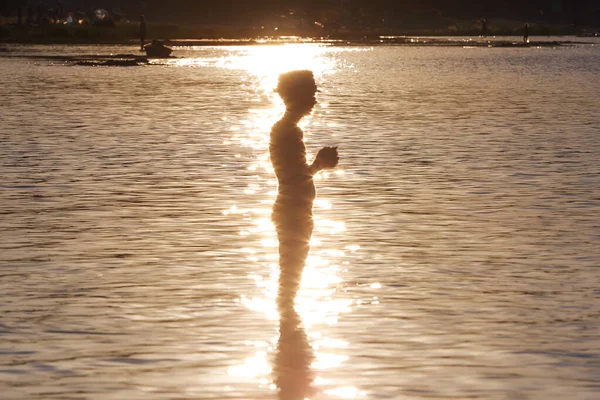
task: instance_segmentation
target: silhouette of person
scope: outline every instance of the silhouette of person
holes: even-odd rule
[[[144,47],[146,35],[146,23],[144,15],[140,15],[140,50],[144,52]]]
[[[302,131],[298,126],[298,122],[310,113],[317,102],[315,96],[317,89],[312,71],[302,70],[280,74],[278,82],[277,91],[284,102],[286,109],[283,117],[271,127],[269,153],[278,181],[278,193],[273,208],[272,219],[276,228],[279,245],[279,262],[280,270],[277,302],[280,318],[278,348],[276,355],[274,373],[280,400],[303,400],[311,394],[313,378],[310,368],[314,355],[308,342],[306,333],[301,325],[301,320],[294,308],[294,303],[309,250],[309,244],[313,229],[312,207],[316,194],[313,176],[322,169],[335,167],[339,160],[336,147],[325,147],[320,150],[312,164],[307,164],[306,153]]]
[[[44,16],[44,7],[42,2],[41,1],[38,5],[37,10],[37,15],[35,19],[35,23],[39,25],[42,24]]]
[[[524,27],[523,41],[524,43],[528,43],[529,29],[529,25],[527,22]]]
[[[58,23],[62,20],[63,14],[63,8],[61,3],[59,2],[57,2],[55,7],[54,9],[54,13],[53,17],[54,23]]]
[[[27,15],[26,24],[28,25],[32,25],[34,21],[34,16],[33,18],[34,13],[33,8],[32,6],[28,6],[27,9]]]
[[[278,308],[283,309],[293,308],[293,303],[300,284],[302,274],[309,250],[309,243],[313,229],[312,207],[316,192],[312,177],[322,169],[335,167],[338,163],[337,147],[325,147],[320,150],[312,164],[308,164],[306,158],[306,150],[303,140],[303,132],[298,126],[298,122],[310,113],[317,102],[315,96],[317,89],[312,71],[306,70],[288,72],[280,75],[276,90],[283,100],[286,108],[285,115],[271,127],[269,153],[278,181],[278,194],[273,208],[272,219],[276,228],[279,245],[279,263],[280,269],[278,293]]]

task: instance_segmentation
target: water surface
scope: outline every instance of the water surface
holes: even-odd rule
[[[550,48],[341,47],[289,46],[175,48],[180,59],[129,68],[71,66],[67,63],[12,55],[132,53],[132,48],[101,46],[15,46],[1,61],[0,90],[0,380],[3,398],[89,399],[276,399],[278,392],[274,375],[279,347],[276,309],[277,241],[269,216],[276,191],[275,177],[267,157],[268,131],[283,109],[273,90],[278,73],[297,68],[314,69],[321,91],[316,109],[304,125],[307,147],[313,156],[322,145],[339,145],[341,167],[318,178],[313,243],[296,307],[308,345],[299,337],[297,347],[312,356],[309,371],[314,378],[311,399],[361,398],[370,399],[591,399],[600,397],[600,277],[600,117],[600,47],[591,45]]]

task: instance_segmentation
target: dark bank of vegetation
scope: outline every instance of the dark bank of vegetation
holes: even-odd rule
[[[120,23],[109,27],[79,24],[72,25],[60,24],[35,25],[31,26],[5,25],[1,33],[3,42],[14,43],[60,44],[79,43],[97,43],[114,44],[127,43],[133,40],[139,40],[139,25],[130,23]],[[150,31],[158,38],[173,38],[178,37],[180,30],[176,25],[161,25],[150,26]],[[151,39],[153,35],[147,35]]]
[[[0,10],[0,39],[5,42],[34,43],[124,43],[139,39],[139,15],[145,14],[147,22],[147,39],[182,39],[252,38],[290,35],[308,37],[340,39],[359,39],[388,35],[410,35],[414,36],[441,35],[522,35],[524,24],[529,23],[529,35],[566,35],[597,31],[600,24],[600,0],[495,0],[476,2],[469,0],[422,0],[418,2],[406,0],[224,0],[217,1],[197,0],[147,0],[143,2],[135,0],[3,0]]]
[[[296,36],[323,39],[357,40],[378,38],[380,36],[400,35],[407,36],[475,36],[483,33],[487,36],[499,36],[522,35],[524,22],[520,21],[504,20],[496,22],[490,20],[484,33],[480,21],[455,21],[447,27],[419,27],[400,29],[376,29],[354,30],[340,29],[330,32],[321,30],[286,27],[278,29],[252,28],[240,28],[229,26],[211,26],[160,24],[148,24],[146,40],[148,42],[153,39],[172,40],[177,39],[257,39],[267,37]],[[139,24],[130,22],[117,24],[111,27],[102,27],[91,25],[70,25],[54,24],[35,26],[4,26],[0,28],[0,35],[4,43],[68,44],[72,43],[91,44],[123,44],[137,42],[139,38]],[[542,35],[572,35],[578,33],[572,26],[555,24],[531,23],[529,30],[529,36]]]

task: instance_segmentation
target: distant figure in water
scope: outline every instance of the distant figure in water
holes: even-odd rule
[[[146,36],[146,24],[145,17],[144,15],[140,15],[140,51],[144,51],[144,47]]]
[[[280,272],[277,302],[280,319],[279,329],[280,333],[274,371],[276,384],[279,389],[279,399],[284,400],[302,400],[311,395],[311,384],[314,379],[310,369],[314,355],[308,341],[299,316],[294,309],[294,303],[309,250],[309,243],[313,229],[312,208],[316,193],[313,176],[321,170],[335,167],[339,160],[336,147],[325,147],[320,150],[312,164],[307,163],[305,146],[303,140],[303,133],[297,123],[305,116],[309,115],[317,102],[315,96],[317,89],[312,71],[302,70],[282,74],[279,78],[277,91],[285,103],[286,111],[282,118],[273,126],[270,136],[270,156],[278,181],[278,194],[273,209],[272,219],[275,225],[279,242],[279,260]]]
[[[528,37],[529,35],[529,25],[527,22],[524,27],[524,31],[523,40],[524,43],[528,43],[529,41]]]
[[[325,147],[320,150],[312,164],[307,164],[306,151],[303,139],[303,132],[298,126],[299,121],[305,116],[309,115],[317,102],[315,96],[317,89],[312,71],[302,70],[280,74],[277,91],[283,100],[286,108],[285,115],[271,128],[269,154],[278,180],[278,194],[273,208],[272,219],[276,228],[279,244],[279,261],[280,269],[278,302],[280,307],[293,307],[294,299],[300,284],[302,273],[309,250],[309,243],[313,229],[312,208],[316,193],[312,177],[321,170],[335,167],[338,163],[337,147]]]

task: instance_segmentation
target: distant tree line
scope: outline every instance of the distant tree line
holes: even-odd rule
[[[268,15],[286,15],[293,13],[317,21],[327,16],[329,20],[336,19],[336,23],[357,23],[372,24],[379,20],[393,25],[396,21],[405,21],[413,15],[431,15],[448,18],[502,18],[600,26],[600,0],[424,0],[417,1],[411,0],[168,0],[28,0],[1,0],[0,13],[5,16],[14,16],[18,9],[32,8],[37,9],[41,3],[45,9],[55,9],[60,6],[63,10],[117,9],[129,16],[131,20],[136,20],[139,14],[145,14],[148,18],[162,22],[177,23],[207,23],[258,24]]]

